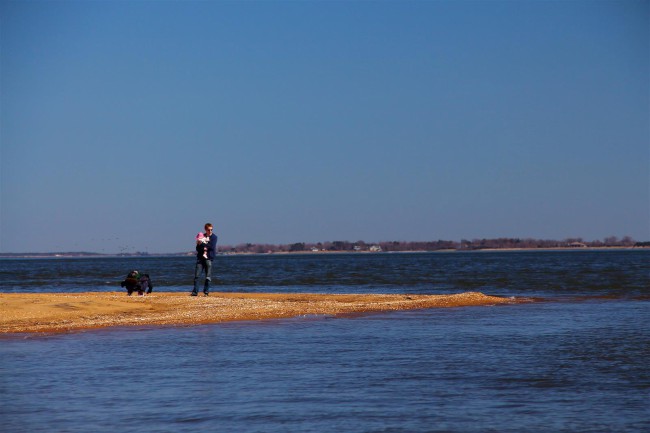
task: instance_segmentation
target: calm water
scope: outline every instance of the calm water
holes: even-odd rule
[[[542,298],[537,302],[513,305],[383,313],[341,318],[314,317],[176,328],[129,328],[56,335],[11,336],[0,339],[0,432],[331,432],[648,432],[650,423],[650,251],[571,252],[221,257],[218,262],[219,290],[239,291],[314,292],[452,293],[473,290],[505,296]],[[0,281],[4,292],[119,290],[119,282],[131,267],[151,273],[158,291],[189,290],[193,263],[191,258],[141,259],[0,260]]]
[[[617,252],[599,251],[444,253],[412,254],[357,254],[222,256],[217,258],[214,272],[218,280],[215,290],[257,292],[372,293],[452,293],[468,291],[480,291],[491,294],[513,296],[604,296],[623,297],[648,296],[650,276],[650,250],[626,250]],[[132,268],[150,274],[157,291],[191,291],[195,259],[191,257],[33,259],[0,259],[0,292],[54,292],[123,291],[119,284]]]

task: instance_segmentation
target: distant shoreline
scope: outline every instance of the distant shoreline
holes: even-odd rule
[[[548,251],[605,251],[628,250],[650,250],[650,246],[603,246],[599,247],[551,247],[529,248],[490,248],[423,250],[393,251],[385,251],[379,252],[347,250],[343,251],[277,251],[264,253],[248,252],[219,252],[218,256],[261,256],[284,255],[300,255],[343,254],[375,255],[425,253],[460,253],[483,252],[530,252],[537,251],[541,252]],[[87,252],[78,252],[60,253],[0,253],[0,259],[32,258],[36,259],[97,258],[149,258],[172,257],[195,257],[195,252],[178,253],[124,254],[110,254]]]

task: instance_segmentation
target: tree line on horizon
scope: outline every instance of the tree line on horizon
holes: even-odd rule
[[[360,240],[355,242],[345,241],[333,241],[313,243],[302,242],[287,244],[268,244],[244,243],[232,246],[228,245],[218,246],[219,253],[224,254],[246,253],[255,254],[283,253],[322,252],[398,252],[441,251],[445,250],[460,251],[476,251],[490,249],[539,249],[562,248],[586,248],[617,247],[622,248],[639,247],[650,248],[650,241],[639,242],[628,236],[621,238],[610,236],[602,240],[586,241],[581,238],[568,238],[560,241],[529,238],[503,238],[462,240],[458,241],[443,240],[431,241],[386,241],[371,243]],[[0,253],[0,257],[33,257],[46,256],[50,257],[99,256],[112,255],[95,252],[63,252],[37,253]],[[123,252],[116,255],[123,256],[149,256],[150,252],[139,251],[127,253]],[[192,255],[196,252],[184,252],[182,253],[170,253],[161,255]]]
[[[232,246],[228,245],[219,247],[220,253],[254,253],[258,254],[282,252],[350,252],[354,251],[385,252],[428,251],[454,250],[465,251],[492,249],[581,248],[616,247],[650,247],[650,242],[638,242],[628,236],[621,238],[610,236],[602,240],[586,241],[581,238],[569,238],[562,240],[549,240],[529,238],[508,238],[478,239],[454,241],[447,240],[427,241],[386,241],[371,243],[360,240],[355,242],[345,241],[333,241],[312,243],[302,242],[287,244],[269,244],[243,243]]]

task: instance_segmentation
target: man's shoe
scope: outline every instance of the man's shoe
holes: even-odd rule
[[[209,296],[209,293],[205,293],[204,291],[204,295],[205,297]]]
[[[197,296],[197,293],[191,292],[190,296]]]

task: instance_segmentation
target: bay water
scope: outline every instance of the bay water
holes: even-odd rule
[[[117,328],[61,334],[16,334],[0,337],[0,431],[9,432],[469,432],[650,432],[650,250],[385,254],[345,254],[221,256],[216,259],[214,292],[406,293],[435,294],[475,291],[527,301],[506,305],[376,313],[338,317],[306,316],[287,319],[180,327],[151,327]],[[144,258],[0,259],[0,292],[57,292],[120,291],[119,282],[133,268],[150,274],[156,291],[190,291],[194,261],[193,257],[150,257]]]

